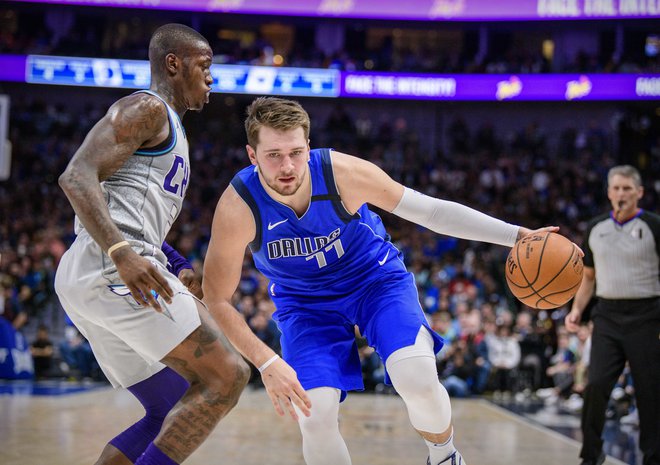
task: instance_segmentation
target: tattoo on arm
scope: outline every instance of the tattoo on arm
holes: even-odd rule
[[[147,94],[134,94],[120,100],[111,107],[108,112],[91,130],[60,178],[60,184],[76,213],[92,237],[105,249],[123,238],[111,219],[101,188],[100,183],[117,171],[140,146],[158,136],[167,120],[167,111],[162,102]]]

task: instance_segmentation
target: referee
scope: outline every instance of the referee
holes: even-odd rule
[[[581,453],[582,465],[601,465],[604,461],[601,435],[603,430],[608,399],[616,381],[628,360],[632,374],[640,421],[640,447],[644,456],[643,465],[660,465],[660,283],[659,279],[660,215],[639,209],[638,204],[643,195],[641,176],[635,167],[625,165],[613,167],[608,174],[608,194],[613,210],[592,220],[587,231],[583,248],[585,253],[583,280],[573,302],[571,312],[564,318],[568,331],[577,331],[583,311],[595,292],[598,300],[591,314],[594,325],[587,385],[585,389],[581,423],[583,442]]]

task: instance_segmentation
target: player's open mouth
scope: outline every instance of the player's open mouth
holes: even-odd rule
[[[295,177],[287,177],[285,178],[279,178],[280,182],[287,184],[293,182],[295,179]]]

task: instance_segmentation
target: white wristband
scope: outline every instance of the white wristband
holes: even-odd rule
[[[280,356],[276,354],[268,360],[259,367],[258,366],[258,370],[261,374],[266,369],[273,363],[278,359],[280,358]]]
[[[129,242],[125,240],[123,240],[109,247],[107,251],[107,255],[111,258],[112,258],[112,254],[117,250],[121,248],[126,246],[130,246]]]

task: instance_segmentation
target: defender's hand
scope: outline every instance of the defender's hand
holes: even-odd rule
[[[281,416],[285,415],[284,408],[286,408],[293,419],[297,421],[298,417],[293,406],[294,403],[308,418],[311,414],[310,409],[312,405],[310,400],[297,378],[296,372],[283,360],[280,358],[267,367],[261,374],[262,380],[276,412]]]
[[[134,252],[130,247],[123,247],[112,253],[112,258],[116,266],[121,281],[127,286],[135,300],[142,306],[150,306],[158,311],[162,311],[162,308],[152,293],[152,290],[163,297],[167,303],[171,303],[173,292],[164,276],[158,270],[155,264]]]
[[[187,288],[194,296],[201,300],[203,299],[203,293],[201,283],[201,281],[193,270],[188,268],[183,268],[179,273],[178,278]]]

